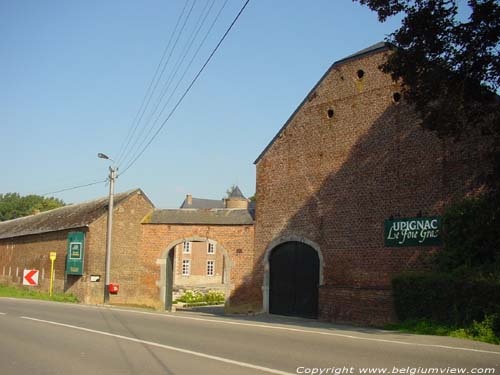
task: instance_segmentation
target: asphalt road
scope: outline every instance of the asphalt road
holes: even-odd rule
[[[139,310],[55,303],[41,301],[0,298],[0,374],[199,374],[356,374],[360,373],[415,374],[433,373],[446,374],[462,373],[500,374],[500,346],[452,338],[401,334],[379,330],[335,325],[299,319],[262,315],[251,317],[219,317],[201,313],[158,313]]]

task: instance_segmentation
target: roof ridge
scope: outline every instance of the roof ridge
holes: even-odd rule
[[[40,217],[50,213],[54,213],[55,211],[60,210],[81,206],[92,203],[108,198],[107,196],[97,198],[88,200],[82,202],[69,204],[49,210],[43,211],[39,213],[8,220],[0,221],[0,225],[13,222],[17,220],[22,220],[27,218]],[[135,189],[132,189],[127,191],[114,194],[115,198],[117,195],[124,196],[124,197],[133,193],[136,191],[140,191],[140,187]]]
[[[389,49],[393,46],[389,43],[385,42],[379,42],[371,46],[361,50],[342,59],[335,61],[327,70],[307,94],[294,111],[285,122],[283,126],[279,130],[268,144],[255,160],[254,164],[258,163],[271,146],[277,139],[280,135],[288,126],[295,116],[304,105],[310,97],[323,81],[330,73],[335,67],[346,62],[356,60],[374,53],[381,51],[385,49]]]

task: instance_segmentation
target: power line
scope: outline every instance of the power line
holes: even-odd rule
[[[183,8],[180,14],[167,44],[163,52],[162,56],[144,96],[140,106],[136,114],[118,154],[117,159],[117,163],[122,157],[122,155],[126,150],[135,133],[136,130],[148,106],[152,96],[161,78],[165,68],[168,64],[172,53],[171,52],[166,62],[164,62],[165,57],[170,48],[178,27],[183,17],[188,4],[190,0],[186,0]],[[158,73],[163,65],[164,67],[158,77]]]
[[[107,179],[104,180],[96,181],[94,181],[94,182],[82,185],[75,186],[67,188],[42,194],[41,195],[41,196],[45,196],[54,194],[67,191],[73,190],[81,188],[99,184],[107,182]]]
[[[201,41],[192,57],[175,86],[156,117],[153,123],[150,127],[146,135],[140,143],[137,148],[139,151],[144,144],[145,144],[152,133],[156,125],[160,120],[163,113],[167,107],[175,93],[176,93],[179,86],[183,80],[186,74],[192,65],[195,59],[205,42],[208,37],[226,5],[229,0],[225,0],[212,22]],[[175,73],[176,74],[180,68],[180,64],[178,64]],[[151,118],[154,113],[153,112],[148,120],[148,124],[150,122]],[[166,93],[165,90],[162,94],[162,99]],[[194,41],[192,40],[189,47],[190,48]],[[174,80],[169,80],[169,85]]]
[[[164,74],[165,70],[169,63],[173,53],[177,45],[186,25],[195,5],[196,0],[194,0],[184,20],[180,30],[171,49],[166,61],[163,65],[162,69],[158,77],[156,78],[159,69],[162,65],[162,62],[166,53],[167,52],[176,33],[179,24],[184,14],[184,12],[190,0],[187,0],[181,14],[179,18],[166,48],[165,47],[164,53],[153,78],[151,82],[155,81],[153,89],[150,91],[148,87],[149,97],[147,93],[146,96],[148,97],[146,105],[142,109],[142,113],[139,109],[140,115],[134,127],[131,135],[128,140],[126,145],[120,153],[120,155],[117,159],[118,166],[121,162],[123,157],[125,157],[127,149],[130,144],[139,125],[149,105],[155,91]]]
[[[119,176],[123,174],[135,164],[135,163],[142,155],[149,146],[158,135],[175,112],[185,97],[189,92],[214,55],[229,33],[245,9],[248,4],[250,0],[246,0],[244,4],[226,31],[221,38],[218,43],[194,78],[189,85],[161,125],[148,142],[140,152],[124,169],[119,175]]]
[[[156,123],[155,121],[150,125],[155,114],[158,110],[176,75],[186,56],[190,50],[209,14],[216,0],[212,0],[211,3],[207,1],[205,6],[200,13],[200,15],[190,35],[188,36],[187,41],[182,51],[171,69],[172,69],[156,101],[156,103],[150,112],[141,130],[132,144],[129,149],[130,155],[126,155],[120,160],[120,164],[126,164],[135,153],[149,137]]]

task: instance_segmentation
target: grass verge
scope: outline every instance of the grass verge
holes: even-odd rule
[[[49,297],[49,293],[42,292],[36,289],[20,288],[14,286],[0,285],[0,297],[23,298],[44,300],[61,302],[78,303],[77,297],[71,294],[57,293],[53,293],[53,295]]]
[[[469,327],[459,327],[446,325],[433,322],[426,320],[408,320],[400,323],[387,325],[383,328],[390,330],[394,330],[407,333],[411,333],[429,335],[447,336],[484,342],[492,344],[500,345],[500,336],[494,333],[498,327],[495,326],[496,322],[496,318],[494,316],[490,316],[481,322],[474,321]]]

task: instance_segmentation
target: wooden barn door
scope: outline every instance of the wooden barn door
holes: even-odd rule
[[[278,246],[271,252],[269,260],[270,266],[270,278],[269,309],[270,313],[282,315],[296,316],[310,318],[317,318],[318,312],[319,259],[317,252],[312,247],[300,242],[288,242]]]

